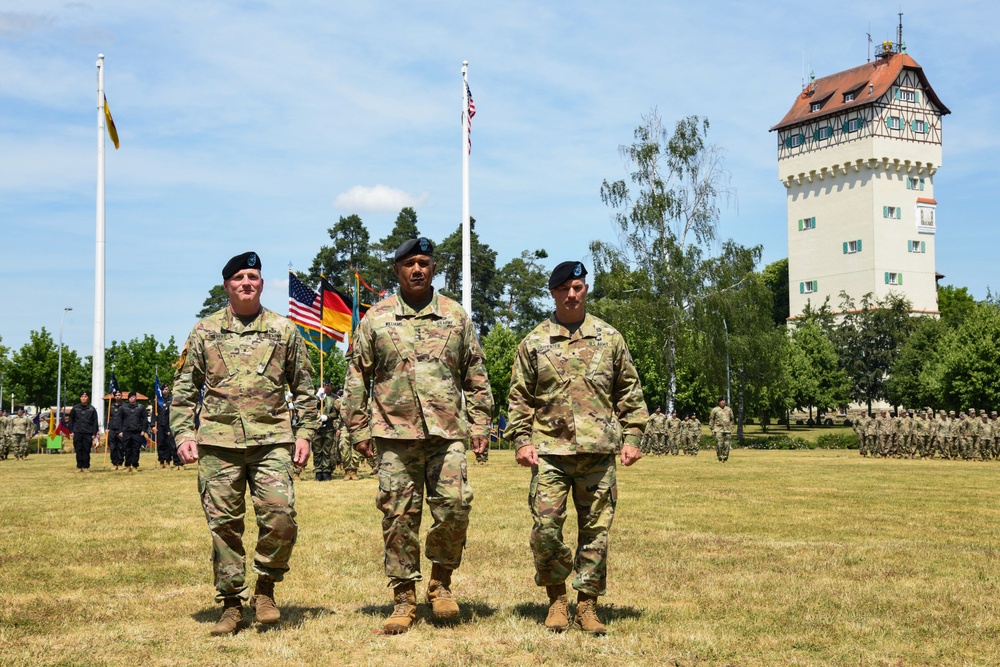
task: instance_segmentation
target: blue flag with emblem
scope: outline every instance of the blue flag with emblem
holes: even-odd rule
[[[165,406],[165,404],[162,393],[162,386],[158,377],[158,373],[156,373],[154,383],[154,392],[157,403],[159,409],[163,409]]]
[[[113,369],[110,374],[109,385],[108,390],[112,397],[119,389],[118,383],[115,375]]]

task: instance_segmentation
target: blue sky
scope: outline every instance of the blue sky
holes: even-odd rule
[[[392,3],[153,1],[66,2],[6,0],[0,10],[0,294],[1,343],[17,349],[42,325],[55,333],[64,307],[71,306],[63,340],[85,356],[92,350],[96,159],[96,57],[105,53],[107,94],[123,146],[107,155],[107,343],[148,334],[182,341],[227,258],[245,250],[257,250],[265,265],[265,305],[285,313],[287,263],[305,270],[338,216],[359,213],[375,238],[386,235],[401,205],[415,206],[422,233],[439,240],[457,228],[461,213],[460,67],[465,58],[476,106],[471,163],[471,207],[481,238],[498,252],[501,265],[525,249],[546,248],[551,266],[564,259],[586,259],[589,241],[614,237],[608,210],[598,198],[601,181],[626,175],[617,148],[654,106],[668,124],[691,113],[710,118],[710,141],[723,147],[738,201],[722,213],[721,236],[763,246],[766,263],[786,256],[784,189],[777,178],[776,139],[767,129],[782,118],[800,88],[804,61],[819,77],[865,62],[868,25],[876,42],[895,35],[897,3],[598,2]],[[948,283],[967,286],[981,299],[994,278],[998,228],[993,223],[997,126],[999,23],[994,2],[903,2],[905,43],[952,114],[944,119],[944,160],[934,182],[938,208],[937,267]]]

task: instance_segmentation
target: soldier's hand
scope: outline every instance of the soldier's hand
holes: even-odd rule
[[[624,466],[630,466],[640,459],[642,456],[640,449],[634,446],[628,445],[623,445],[621,452],[621,461]]]
[[[372,439],[366,439],[355,444],[354,449],[366,459],[372,458],[374,455]]]
[[[538,457],[536,448],[532,445],[529,444],[517,450],[515,456],[516,462],[520,465],[526,467],[532,467],[538,465]]]
[[[310,446],[308,441],[300,438],[295,441],[295,445],[293,457],[293,462],[295,465],[304,467],[308,460],[310,455]]]
[[[198,459],[197,442],[193,440],[187,440],[178,447],[177,454],[183,464],[190,464],[195,463]]]
[[[482,454],[488,449],[489,443],[489,438],[486,436],[472,436],[471,441],[472,449],[475,454]]]

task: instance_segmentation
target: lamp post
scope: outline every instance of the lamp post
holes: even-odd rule
[[[72,307],[65,307],[61,320],[59,334],[58,370],[57,373],[57,410],[56,412],[57,424],[62,424],[61,399],[61,378],[62,356],[62,346],[63,329],[66,313],[72,310]]]

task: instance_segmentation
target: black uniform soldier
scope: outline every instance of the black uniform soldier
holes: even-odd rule
[[[129,472],[138,472],[140,447],[145,442],[143,434],[149,427],[148,413],[145,405],[137,403],[137,394],[134,390],[128,393],[128,403],[124,404],[121,409],[122,429],[121,435],[123,439],[125,454],[125,469]]]
[[[171,466],[175,469],[183,467],[177,455],[175,438],[170,426],[171,393],[169,385],[164,385],[161,390],[163,402],[163,406],[158,408],[156,419],[156,434],[158,461],[162,469]]]
[[[111,462],[115,471],[120,470],[124,463],[124,453],[122,433],[122,416],[121,411],[123,406],[122,395],[119,390],[115,390],[109,412],[109,418],[107,426],[107,443],[110,454]]]
[[[99,431],[99,417],[96,410],[89,402],[89,392],[83,391],[80,397],[80,402],[71,409],[69,417],[69,428],[73,435],[74,451],[75,449],[77,467],[80,472],[89,472],[90,464],[90,453],[94,438]]]

